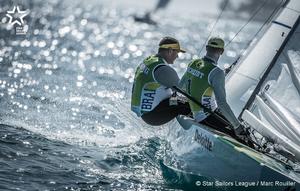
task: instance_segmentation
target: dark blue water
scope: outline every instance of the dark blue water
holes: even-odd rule
[[[183,17],[175,14],[164,15],[157,26],[135,23],[131,16],[137,10],[107,7],[104,3],[92,1],[88,3],[84,1],[36,1],[1,1],[0,52],[0,190],[154,190],[175,189],[164,182],[159,164],[164,155],[164,149],[167,145],[168,136],[175,122],[161,127],[151,127],[145,124],[130,111],[130,97],[135,68],[145,57],[156,52],[157,43],[161,37],[168,35],[178,38],[188,53],[180,55],[174,67],[181,75],[190,59],[202,56],[199,52],[214,22],[214,18],[199,18],[187,14]],[[249,25],[228,47],[221,61],[221,66],[232,63],[260,26],[256,23]],[[12,10],[13,5],[19,5],[21,9],[31,11],[24,19],[28,29],[26,35],[16,35],[15,30],[9,26],[7,18],[3,19],[7,10]],[[245,22],[222,19],[216,27],[213,33],[223,37],[228,42]]]
[[[163,184],[158,171],[158,161],[161,156],[158,149],[161,143],[158,138],[153,138],[145,140],[142,139],[136,143],[129,146],[121,146],[113,148],[89,147],[80,147],[75,145],[71,145],[61,141],[50,140],[41,135],[36,134],[19,127],[13,127],[5,125],[1,125],[0,152],[1,161],[0,188],[4,190],[87,190],[108,190],[112,189],[123,190],[143,188],[155,189],[162,188]]]

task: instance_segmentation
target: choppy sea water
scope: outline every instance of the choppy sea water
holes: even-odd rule
[[[75,3],[70,1],[26,1],[1,1],[0,48],[0,168],[0,190],[151,190],[174,189],[164,182],[159,164],[164,155],[164,150],[169,140],[168,134],[176,123],[171,123],[161,127],[151,127],[145,124],[130,111],[130,97],[135,68],[145,57],[156,52],[158,42],[161,37],[168,35],[175,36],[189,53],[180,55],[174,66],[179,74],[183,73],[188,62],[193,58],[201,57],[204,52],[199,53],[215,21],[214,18],[195,17],[187,13],[184,17],[176,14],[163,15],[157,27],[134,22],[131,16],[137,10],[108,7],[103,3],[79,1]],[[220,62],[223,65],[232,63],[241,51],[248,43],[258,29],[261,23],[250,23],[228,47]],[[27,35],[16,35],[14,29],[7,24],[6,11],[11,9],[16,4],[30,12],[24,19],[28,28]],[[220,20],[212,34],[222,36],[228,42],[246,21]]]

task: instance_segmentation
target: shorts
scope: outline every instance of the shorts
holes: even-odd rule
[[[146,123],[150,125],[157,126],[162,125],[170,121],[179,115],[189,115],[191,114],[191,110],[188,102],[180,99],[177,100],[177,105],[170,105],[169,100],[171,98],[167,98],[169,99],[166,99],[161,102],[151,111],[142,115],[141,117]]]

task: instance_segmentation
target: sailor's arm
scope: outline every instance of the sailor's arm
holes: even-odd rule
[[[166,75],[167,74],[174,74],[172,75],[171,75],[171,79],[172,83],[174,80],[174,85],[177,86],[179,81],[179,78],[176,71],[171,67],[167,65],[159,65],[154,69],[153,73],[153,77],[158,83],[161,82],[160,84],[170,84],[165,82],[170,82],[170,76]],[[167,88],[166,85],[165,87]],[[171,89],[173,89],[172,87]]]
[[[153,72],[153,76],[155,80],[157,81],[156,79],[160,77],[161,76],[165,76],[165,70],[169,70],[170,69],[169,66],[165,65],[160,65],[156,67]]]
[[[217,104],[221,112],[230,123],[236,128],[240,125],[240,123],[236,117],[228,104],[226,100],[225,81],[225,77],[224,72],[219,68],[215,68],[210,75],[208,80],[213,88]]]

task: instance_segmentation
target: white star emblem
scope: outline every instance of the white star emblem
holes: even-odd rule
[[[21,26],[25,23],[24,22],[23,18],[28,15],[27,11],[20,11],[20,10],[19,6],[14,6],[12,11],[7,11],[7,14],[6,15],[9,19],[9,23],[13,25],[14,26],[15,24],[19,24],[17,25]],[[16,13],[16,8],[17,10],[17,14],[18,18],[12,19],[15,18],[11,15],[9,14],[11,14],[15,15]]]

